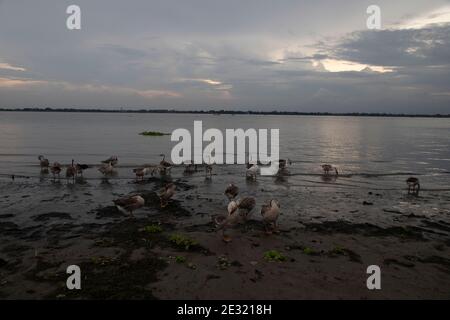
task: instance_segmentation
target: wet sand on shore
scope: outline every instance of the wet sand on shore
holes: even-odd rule
[[[419,198],[396,191],[340,191],[333,187],[321,189],[299,187],[289,192],[298,192],[299,197],[295,199],[278,197],[285,210],[279,219],[280,233],[269,235],[264,233],[258,206],[249,222],[229,231],[233,238],[231,243],[225,244],[215,229],[213,216],[227,212],[224,197],[210,197],[190,180],[166,178],[177,185],[177,197],[165,208],[161,209],[156,194],[166,180],[152,177],[142,182],[132,182],[146,200],[146,206],[135,213],[136,218],[132,219],[125,216],[112,205],[99,204],[92,199],[94,208],[79,214],[88,214],[89,219],[78,219],[76,211],[86,209],[89,195],[66,196],[56,201],[54,207],[31,215],[34,224],[23,223],[10,209],[20,205],[6,200],[16,196],[25,201],[29,198],[50,199],[52,195],[10,194],[2,200],[4,207],[0,215],[0,297],[8,299],[383,299],[450,299],[450,193],[423,192]],[[373,264],[380,265],[382,274],[382,290],[369,291],[366,286],[366,267]],[[73,264],[79,265],[82,273],[82,289],[69,291],[66,287],[66,267]],[[264,255],[272,249],[284,256],[284,261],[268,261]],[[273,195],[271,190],[258,185],[259,198],[270,199]],[[181,237],[188,245],[173,242],[173,235]]]

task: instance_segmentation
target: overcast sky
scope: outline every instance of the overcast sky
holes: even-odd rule
[[[63,107],[213,109],[278,110],[324,112],[450,113],[450,1],[440,0],[370,0],[320,0],[312,1],[290,0],[157,0],[94,0],[48,1],[0,0],[0,107]],[[72,3],[81,7],[81,30],[67,30],[66,25],[66,7]],[[367,30],[367,7],[375,3],[381,8],[382,30]]]

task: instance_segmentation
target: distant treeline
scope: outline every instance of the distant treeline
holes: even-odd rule
[[[450,118],[450,114],[407,114],[377,113],[361,113],[357,112],[353,113],[341,113],[319,112],[305,112],[283,111],[259,111],[219,110],[189,110],[155,109],[135,109],[131,110],[119,109],[88,109],[66,108],[24,108],[18,109],[6,108],[0,109],[0,111],[29,112],[62,112],[105,113],[157,113],[180,114],[213,114],[218,115],[222,114],[241,115],[288,115],[311,116],[346,116],[369,117],[417,117],[440,118]]]

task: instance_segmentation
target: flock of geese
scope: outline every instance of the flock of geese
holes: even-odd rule
[[[218,217],[214,220],[218,231],[222,232],[222,240],[226,242],[231,242],[231,237],[225,233],[227,229],[236,225],[245,223],[251,215],[256,205],[256,201],[254,197],[244,197],[236,200],[239,193],[239,189],[235,184],[231,183],[225,188],[224,195],[228,198],[227,214],[223,216]],[[271,234],[278,231],[277,221],[279,217],[281,207],[279,201],[275,199],[272,199],[265,204],[263,204],[260,212],[262,217],[266,234]],[[159,172],[162,175],[169,174],[173,164],[165,160],[165,155],[161,153],[162,159],[158,165],[147,166],[133,169],[135,175],[137,180],[143,180],[145,176],[149,174],[153,175]],[[133,217],[133,211],[143,207],[145,204],[145,199],[140,195],[133,195],[131,196],[123,197],[113,201],[117,208],[121,211]],[[173,183],[167,183],[158,195],[160,200],[160,204],[161,208],[166,207],[176,191],[176,185]],[[41,155],[38,157],[42,171],[50,169],[54,179],[59,178],[63,167],[57,162],[54,162],[51,166],[48,159]],[[67,166],[65,174],[67,179],[74,179],[79,175],[83,176],[83,171],[91,167],[89,165],[76,163],[72,160],[71,165]],[[118,156],[113,156],[102,161],[99,170],[104,176],[112,175],[118,162]],[[420,188],[419,178],[411,177],[406,180],[408,188],[408,193],[412,193],[418,195]],[[246,178],[252,180],[256,181],[259,169],[258,163],[254,164],[248,163],[246,167]],[[325,176],[330,176],[330,172],[334,171],[336,178],[339,174],[338,169],[330,164],[323,164],[321,166]],[[190,162],[185,162],[184,167],[184,173],[193,173],[198,171],[198,165]],[[281,159],[279,162],[279,169],[278,173],[282,174],[292,162],[288,159],[287,160]],[[211,180],[213,168],[211,164],[205,164],[205,177]]]

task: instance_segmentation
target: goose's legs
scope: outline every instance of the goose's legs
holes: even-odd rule
[[[278,234],[279,233],[278,224],[275,220],[274,225],[274,232]]]
[[[222,240],[227,243],[231,242],[232,238],[229,236],[225,234],[225,230],[226,228],[225,226],[222,230]]]
[[[265,223],[264,225],[265,229],[265,233],[268,235],[272,234],[272,232],[273,231],[269,230],[268,226],[269,228],[269,224]]]

